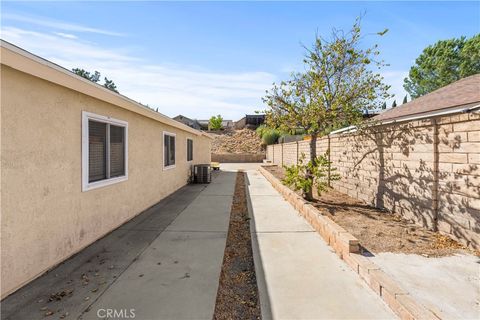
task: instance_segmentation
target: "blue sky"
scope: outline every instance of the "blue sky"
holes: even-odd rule
[[[194,118],[207,118],[216,113],[235,120],[247,113],[263,109],[261,98],[272,83],[286,79],[291,72],[302,68],[303,44],[311,45],[316,32],[327,37],[333,27],[347,30],[358,15],[364,14],[362,25],[365,36],[362,46],[378,42],[384,60],[391,65],[382,71],[386,83],[390,84],[398,102],[402,100],[405,93],[402,88],[403,80],[415,59],[426,46],[442,39],[473,35],[480,32],[480,2],[166,2],[2,2],[1,35],[3,39],[68,68],[78,67],[99,71],[115,81],[121,93],[150,106],[169,116],[181,114]],[[390,30],[384,37],[375,37],[375,33],[386,28]]]

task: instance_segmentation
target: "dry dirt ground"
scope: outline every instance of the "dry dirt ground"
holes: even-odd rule
[[[246,129],[240,130],[231,130],[220,132],[222,133],[209,132],[210,135],[214,137],[212,144],[212,153],[246,153],[253,154],[264,153],[266,149],[262,146],[262,142],[254,130]]]
[[[246,193],[245,178],[245,172],[238,172],[236,180],[235,189],[231,211],[230,222],[219,285],[213,319],[261,319],[261,314],[255,270],[252,249]]]
[[[324,215],[328,216],[353,235],[358,238],[363,248],[373,253],[387,252],[413,254],[418,254],[427,257],[436,257],[452,255],[458,253],[472,253],[479,256],[479,252],[473,252],[454,240],[437,232],[430,231],[407,221],[397,215],[366,205],[361,201],[332,189],[315,198],[312,203]],[[280,180],[284,178],[284,169],[277,166],[270,166],[265,168]]]

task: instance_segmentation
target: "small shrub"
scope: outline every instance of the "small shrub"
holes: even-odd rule
[[[264,125],[260,125],[256,130],[257,135],[261,138],[263,138],[264,131],[265,132],[268,128]]]
[[[280,133],[275,129],[266,129],[265,131],[264,129],[262,136],[262,140],[265,145],[268,145],[275,144],[280,136]]]
[[[317,194],[319,195],[328,188],[329,183],[328,178],[330,172],[330,180],[339,180],[340,176],[336,173],[335,174],[336,168],[331,168],[331,163],[328,159],[328,154],[317,156],[314,161],[310,161],[306,162],[303,152],[297,165],[288,166],[284,166],[285,170],[285,178],[281,181],[286,185],[291,187],[296,191],[301,190],[304,197],[311,191],[314,186],[317,190]]]

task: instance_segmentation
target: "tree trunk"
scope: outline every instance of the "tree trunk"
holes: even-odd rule
[[[331,187],[331,165],[330,148],[330,135],[327,135],[327,155],[328,165],[327,180],[327,184],[330,189]]]
[[[310,146],[310,160],[313,164],[314,163],[316,158],[316,145],[317,137],[316,133],[311,135]],[[306,175],[307,179],[311,180],[312,184],[311,182],[312,187],[309,191],[304,194],[304,198],[309,201],[313,200],[313,176],[311,171],[307,169]]]

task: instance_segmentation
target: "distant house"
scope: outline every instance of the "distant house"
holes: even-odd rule
[[[209,120],[203,120],[191,119],[182,115],[179,115],[173,118],[173,119],[197,130],[202,130],[206,131],[210,130],[209,125]],[[222,128],[223,130],[230,129],[234,128],[234,121],[230,120],[223,120],[222,123]]]
[[[241,119],[236,122],[235,123],[235,128],[237,129],[241,129],[246,128],[255,129],[259,126],[263,124],[265,121],[265,115],[263,114],[258,114],[256,115],[246,115]]]
[[[223,120],[222,123],[222,129],[225,130],[234,128],[234,122],[231,120]],[[200,126],[200,130],[209,130],[209,120],[197,120]]]
[[[201,125],[199,123],[196,119],[191,119],[182,115],[179,115],[173,118],[173,119],[186,125],[192,128],[199,130],[201,129]],[[208,128],[208,123],[207,126]]]

